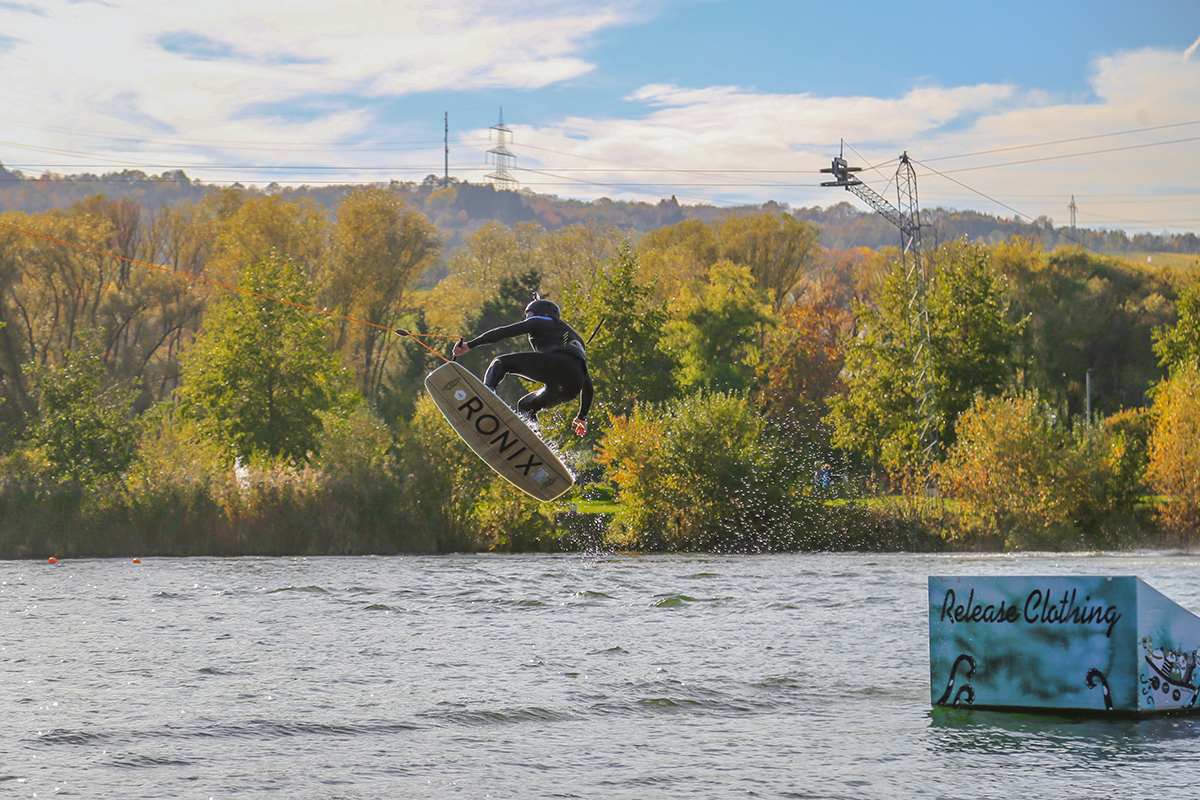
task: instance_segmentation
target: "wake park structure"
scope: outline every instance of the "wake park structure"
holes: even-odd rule
[[[928,577],[931,701],[933,706],[1131,716],[1200,710],[1200,618],[1134,576],[1032,576]]]

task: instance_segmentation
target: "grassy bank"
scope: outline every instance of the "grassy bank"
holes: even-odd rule
[[[415,505],[402,486],[351,487],[347,485],[317,488],[286,482],[254,486],[245,492],[223,497],[200,490],[176,489],[137,496],[118,489],[96,493],[67,483],[47,488],[9,484],[0,487],[0,559],[179,556],[297,556],[373,554],[413,554],[480,551],[539,552],[636,549],[613,540],[612,519],[620,504],[610,501],[585,501],[544,506],[538,519],[518,530],[455,523],[440,512]],[[724,537],[718,552],[823,551],[940,551],[949,545],[921,519],[896,513],[875,503],[831,502],[809,527],[787,538]],[[691,551],[707,549],[683,540],[666,549]]]

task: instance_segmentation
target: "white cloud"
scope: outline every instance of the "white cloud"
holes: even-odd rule
[[[286,164],[305,160],[352,169],[378,166],[379,156],[335,149],[345,139],[401,140],[403,127],[380,132],[373,127],[377,104],[422,93],[527,92],[563,85],[595,72],[586,50],[595,37],[652,12],[656,4],[631,0],[361,0],[351,3],[263,0],[111,0],[107,2],[0,0],[1,153],[6,163],[86,164],[88,169],[237,163]],[[742,87],[649,83],[624,97],[624,119],[608,109],[533,125],[512,125],[519,167],[557,171],[565,180],[517,173],[532,188],[567,195],[745,201],[774,199],[798,205],[826,205],[852,197],[815,187],[843,136],[853,147],[852,160],[864,164],[891,162],[903,151],[950,177],[922,173],[921,202],[1011,213],[952,182],[951,177],[1030,216],[1063,217],[1069,196],[1076,195],[1081,224],[1200,230],[1200,204],[1193,177],[1200,172],[1200,141],[1068,158],[1072,154],[1200,136],[1200,125],[1090,140],[1095,135],[1200,120],[1200,64],[1192,56],[1200,40],[1185,52],[1147,49],[1106,56],[1090,65],[1088,97],[1064,97],[1007,84],[917,86],[900,97],[824,97],[805,92],[762,93]],[[1063,140],[1079,141],[949,160],[946,156]],[[238,172],[187,170],[203,180],[246,179]],[[440,146],[421,156],[440,165]],[[487,130],[467,135],[469,142],[487,141]],[[1019,161],[1031,162],[983,170],[975,167]]]
[[[117,0],[104,4],[46,0],[43,4],[0,3],[0,73],[7,89],[0,98],[0,117],[12,125],[2,138],[18,144],[84,153],[114,157],[144,163],[155,149],[176,165],[187,155],[218,159],[219,142],[275,142],[285,151],[261,155],[286,158],[287,146],[326,143],[365,133],[373,101],[423,92],[539,88],[585,75],[593,67],[577,53],[597,30],[623,22],[618,10],[576,2],[502,4],[487,0],[364,0],[353,4],[307,1],[282,4],[274,0]],[[29,151],[4,146],[7,160],[24,159]],[[207,156],[181,139],[211,142]],[[93,134],[112,135],[112,143],[98,143]],[[179,137],[173,144],[161,138],[170,133]],[[142,137],[140,147],[127,142]]]
[[[855,150],[846,152],[852,163],[887,165],[863,176],[883,192],[902,151],[923,163],[919,188],[922,204],[981,209],[1006,216],[1065,218],[1070,195],[1076,195],[1082,225],[1131,229],[1200,230],[1200,197],[1193,177],[1200,172],[1200,141],[1162,144],[1200,136],[1200,124],[1091,139],[1103,134],[1200,121],[1200,64],[1181,62],[1178,52],[1147,49],[1100,59],[1092,65],[1090,98],[1062,98],[1005,85],[915,88],[900,98],[760,94],[734,87],[687,88],[657,84],[644,86],[626,99],[647,109],[639,119],[570,118],[556,125],[516,129],[514,147],[520,167],[539,167],[563,177],[525,176],[534,189],[585,197],[678,194],[680,198],[773,199],[799,205],[825,205],[855,198],[816,186],[843,136]],[[944,160],[948,156],[1001,149],[1005,152]],[[630,168],[656,168],[656,173],[631,173]],[[1052,146],[1027,147],[1062,140],[1075,140]],[[585,179],[602,185],[571,184]]]

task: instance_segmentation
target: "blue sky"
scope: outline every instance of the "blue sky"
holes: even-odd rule
[[[0,162],[28,173],[180,169],[207,182],[282,183],[412,180],[442,171],[443,114],[449,112],[452,176],[483,182],[490,130],[503,106],[521,187],[565,197],[657,200],[675,194],[683,203],[827,205],[853,197],[817,185],[844,136],[850,162],[877,167],[862,174],[885,195],[901,151],[916,159],[921,203],[1068,222],[1067,205],[1075,195],[1079,225],[1157,231],[1200,230],[1200,2],[1185,0],[1058,2],[788,2],[761,0],[521,0],[363,0],[339,3],[267,0],[0,0]]]

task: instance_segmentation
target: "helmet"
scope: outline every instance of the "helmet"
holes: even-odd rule
[[[556,320],[560,318],[560,309],[556,304],[549,300],[538,298],[529,303],[525,309],[526,316],[539,316],[548,317]]]

